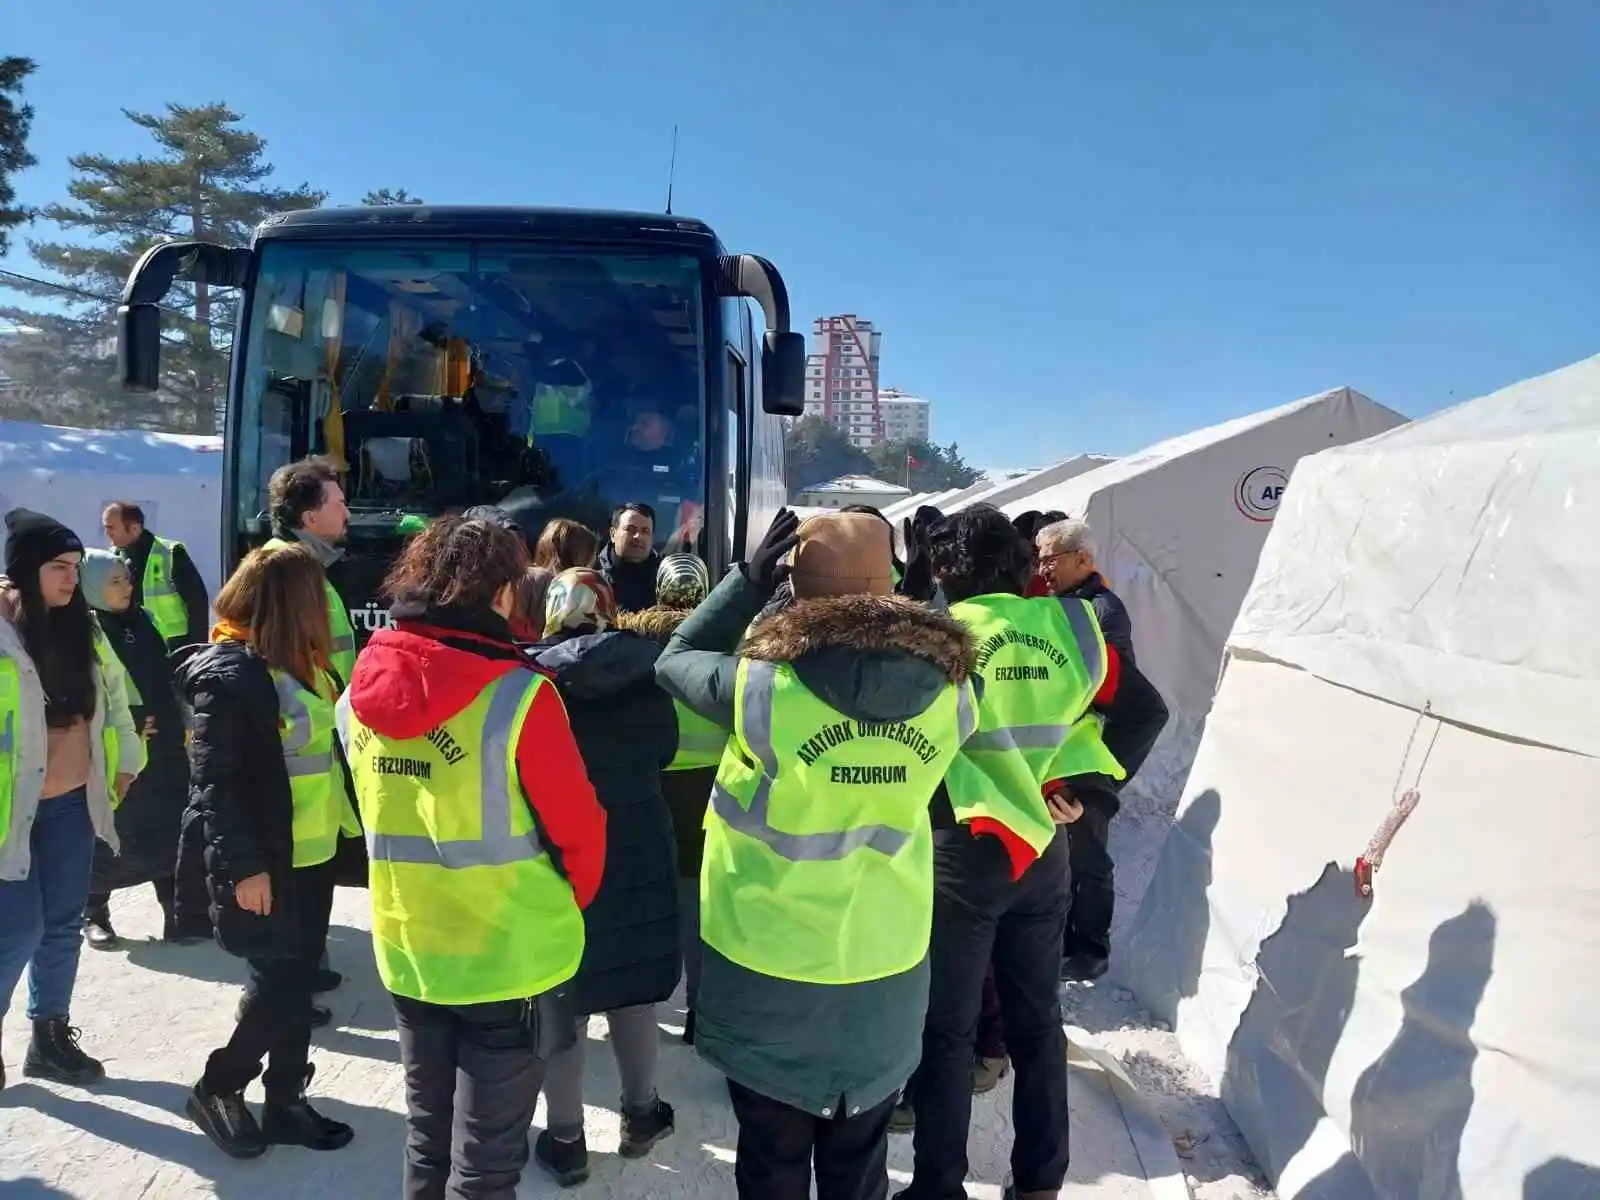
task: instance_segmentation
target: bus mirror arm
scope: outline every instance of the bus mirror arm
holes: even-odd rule
[[[762,408],[769,414],[781,416],[803,415],[807,348],[804,337],[790,330],[790,310],[786,286],[776,267],[766,259],[753,255],[731,255],[720,258],[720,292],[723,296],[752,298],[762,307],[766,327],[762,355]]]
[[[177,277],[218,287],[242,287],[248,278],[252,257],[250,250],[192,241],[178,241],[159,244],[146,251],[134,267],[124,287],[117,313],[118,345],[118,375],[123,389],[150,394],[160,389],[160,359],[161,303]]]

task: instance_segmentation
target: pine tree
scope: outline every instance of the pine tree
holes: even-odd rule
[[[390,189],[385,187],[371,190],[361,200],[361,206],[416,206],[425,203],[421,198],[413,196],[404,188]]]
[[[873,461],[867,453],[852,443],[846,435],[820,417],[810,416],[794,421],[786,432],[785,463],[789,500],[794,503],[805,489],[848,474],[865,474],[873,472]]]
[[[9,235],[12,229],[30,219],[30,211],[15,204],[16,195],[12,182],[13,175],[37,164],[26,147],[34,113],[31,106],[19,103],[13,98],[21,96],[26,78],[36,69],[34,61],[21,57],[0,57],[0,257],[9,251]]]
[[[43,273],[57,277],[47,284],[15,284],[17,290],[53,300],[56,311],[10,310],[0,314],[43,331],[12,373],[35,389],[58,392],[59,418],[78,424],[131,424],[200,433],[216,432],[237,300],[233,292],[179,281],[163,302],[171,318],[164,333],[163,387],[154,398],[122,394],[113,381],[115,347],[113,316],[121,288],[138,257],[153,244],[171,239],[196,239],[235,245],[246,244],[254,227],[271,214],[316,206],[326,195],[305,185],[287,190],[263,185],[274,169],[264,160],[265,140],[239,126],[243,117],[220,102],[196,107],[168,104],[165,114],[123,113],[157,142],[157,155],[121,161],[94,153],[69,159],[75,174],[67,189],[72,203],[47,205],[38,214],[82,241],[29,241],[30,252]]]

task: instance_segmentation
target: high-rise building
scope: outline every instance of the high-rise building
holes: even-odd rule
[[[882,334],[869,322],[849,313],[815,319],[807,370],[806,416],[817,416],[838,428],[857,446],[867,448],[886,439],[879,403],[878,384]]]
[[[885,441],[930,441],[930,405],[928,400],[910,395],[896,388],[884,387],[878,391],[878,406]]]

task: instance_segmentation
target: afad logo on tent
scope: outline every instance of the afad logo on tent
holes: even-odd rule
[[[1267,523],[1272,521],[1287,485],[1287,473],[1277,466],[1258,466],[1243,473],[1235,485],[1234,498],[1239,512],[1248,519],[1256,522]]]

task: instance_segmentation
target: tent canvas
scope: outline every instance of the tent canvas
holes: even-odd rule
[[[1110,463],[1113,459],[1103,455],[1080,454],[1022,476],[988,483],[982,490],[960,498],[945,508],[946,513],[958,512],[978,504],[986,504],[999,507],[1018,497],[1034,494],[1051,485],[1069,480]]]
[[[74,530],[88,547],[105,545],[100,519],[106,504],[114,500],[134,501],[144,508],[148,528],[161,536],[184,542],[213,597],[220,586],[222,438],[178,435],[133,430],[93,430],[0,420],[0,513],[21,506],[48,513]]]
[[[1096,539],[1100,570],[1130,611],[1139,665],[1160,690],[1172,714],[1167,727],[1141,771],[1124,794],[1123,813],[1112,829],[1112,852],[1118,867],[1118,908],[1113,940],[1119,940],[1133,913],[1183,785],[1212,698],[1223,649],[1291,472],[1302,455],[1369,437],[1403,424],[1406,418],[1349,388],[1340,388],[1167,440],[1078,476],[1011,499],[1000,506],[1010,517],[1029,510],[1060,510],[1088,521]]]
[[[1600,824],[1600,637],[1591,618],[1600,578],[1600,356],[1370,440],[1308,457],[1296,470],[1235,626],[1205,735],[1118,972],[1152,1010],[1172,1021],[1186,1054],[1220,1083],[1223,1099],[1285,1200],[1409,1200],[1423,1196],[1539,1200],[1600,1197],[1600,1156],[1591,1133],[1600,1117],[1600,1017],[1587,982],[1600,976],[1600,893],[1593,871]],[[1407,791],[1416,797],[1364,899],[1357,895],[1354,868]]]

